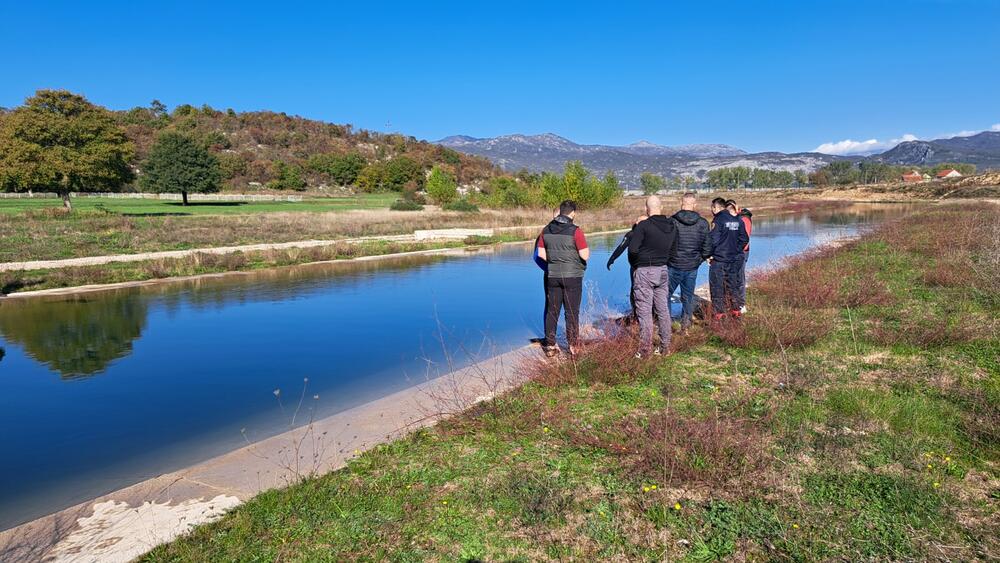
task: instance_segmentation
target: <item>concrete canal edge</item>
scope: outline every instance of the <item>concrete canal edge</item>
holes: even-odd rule
[[[160,544],[168,542],[200,524],[207,523],[263,491],[290,485],[308,476],[323,474],[340,468],[363,451],[404,436],[496,396],[525,382],[517,369],[524,362],[538,357],[538,348],[532,345],[486,359],[395,393],[174,472],[161,475],[5,531],[0,532],[0,560],[7,562],[34,561],[71,562],[127,562]]]

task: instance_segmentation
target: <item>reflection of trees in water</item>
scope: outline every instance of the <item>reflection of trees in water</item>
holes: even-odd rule
[[[9,342],[21,344],[29,356],[59,372],[63,378],[85,377],[102,372],[111,361],[130,354],[134,340],[138,339],[145,326],[147,313],[146,300],[133,291],[96,294],[90,297],[69,300],[29,299],[0,305],[0,331]]]
[[[914,204],[888,204],[854,203],[831,209],[824,209],[812,210],[806,212],[786,215],[764,216],[754,223],[755,234],[762,235],[768,234],[776,229],[780,229],[783,234],[797,234],[812,235],[818,226],[839,226],[866,225],[878,223],[899,214],[904,213],[914,208]]]

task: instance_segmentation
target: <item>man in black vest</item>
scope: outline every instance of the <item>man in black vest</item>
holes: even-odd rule
[[[637,311],[640,328],[640,347],[636,357],[643,357],[652,349],[653,327],[653,313],[655,309],[658,321],[661,345],[652,351],[656,356],[668,351],[671,337],[671,317],[669,305],[669,277],[668,264],[675,254],[677,246],[677,228],[673,219],[663,215],[661,202],[657,196],[650,196],[646,201],[646,211],[649,218],[636,225],[629,242],[629,252],[636,254],[636,266],[633,276],[633,284]]]
[[[577,205],[571,199],[560,203],[559,214],[544,229],[538,240],[538,257],[547,262],[545,333],[545,340],[543,347],[548,358],[558,355],[558,348],[556,344],[556,331],[560,310],[565,307],[566,332],[571,356],[577,353],[579,334],[579,315],[582,298],[582,282],[590,252],[583,231],[573,224]]]

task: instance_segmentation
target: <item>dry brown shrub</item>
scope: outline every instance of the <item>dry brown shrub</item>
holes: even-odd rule
[[[824,307],[832,305],[837,301],[842,277],[831,261],[832,249],[825,249],[819,251],[809,252],[783,261],[781,269],[774,270],[755,277],[751,294],[761,296],[770,303],[778,303],[793,307]]]
[[[647,377],[656,366],[649,358],[639,359],[634,357],[637,346],[635,340],[626,333],[587,342],[576,357],[555,361],[543,361],[529,362],[525,368],[529,378],[537,383],[548,386],[556,386],[579,382],[614,385]]]
[[[921,347],[947,346],[966,343],[990,337],[991,328],[993,323],[965,315],[947,316],[938,316],[927,311],[911,310],[903,311],[898,320],[874,319],[868,331],[870,338],[878,344],[886,346],[905,344]]]
[[[575,443],[604,449],[622,457],[626,464],[646,478],[666,486],[687,487],[706,485],[718,489],[737,491],[768,466],[770,458],[770,438],[765,430],[770,414],[759,420],[742,419],[715,412],[704,418],[690,417],[668,409],[644,419],[629,418],[622,422],[615,428],[598,436],[582,430],[572,433],[571,438]]]
[[[727,344],[738,347],[747,347],[765,350],[781,350],[809,345],[829,334],[834,325],[834,312],[829,309],[807,309],[770,304],[762,314],[752,313],[745,316],[740,320],[728,319],[716,325],[716,334]]]

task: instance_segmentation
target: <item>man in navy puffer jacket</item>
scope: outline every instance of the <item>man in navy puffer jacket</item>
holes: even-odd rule
[[[726,200],[717,197],[712,203],[712,210],[714,215],[711,233],[712,253],[709,278],[711,297],[715,320],[720,320],[728,313],[738,318],[741,314],[740,310],[743,306],[742,279],[742,271],[744,256],[744,249],[750,240],[745,225],[741,218],[730,213],[726,208]]]

